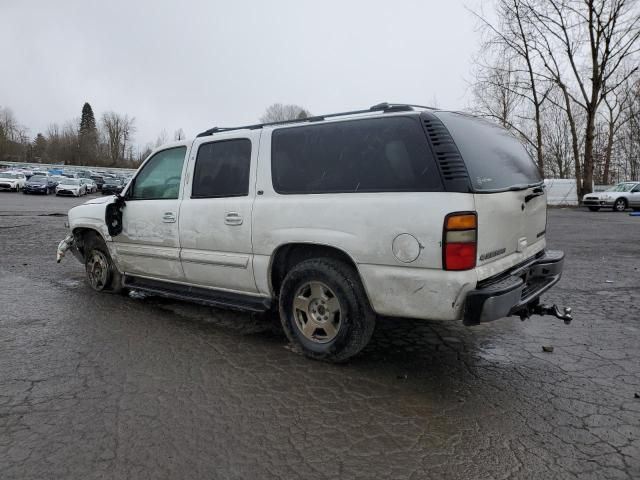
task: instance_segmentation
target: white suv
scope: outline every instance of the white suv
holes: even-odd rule
[[[89,283],[96,291],[132,289],[217,306],[259,311],[278,310],[287,337],[312,358],[341,362],[362,350],[373,333],[376,315],[462,321],[469,326],[508,316],[551,313],[569,322],[569,311],[541,305],[538,297],[560,280],[564,254],[545,250],[546,196],[537,168],[521,144],[505,130],[489,122],[465,114],[399,105],[380,104],[370,109],[280,123],[207,130],[194,140],[171,143],[152,152],[120,195],[91,200],[69,211],[70,235],[59,244],[59,259],[69,247],[85,265]]]

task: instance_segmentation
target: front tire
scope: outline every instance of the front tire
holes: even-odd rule
[[[615,201],[613,206],[613,210],[617,212],[624,212],[627,208],[627,202],[624,198],[620,198]]]
[[[104,240],[95,234],[88,234],[84,242],[84,249],[85,269],[87,276],[87,282],[92,289],[98,292],[109,291],[107,292],[119,293],[123,291],[122,284],[122,278],[120,273],[115,266]]]
[[[590,206],[589,205],[588,209],[593,212],[596,212],[600,210],[600,207]]]
[[[291,269],[286,276],[281,287],[279,302],[280,316],[284,331],[291,342],[300,347],[306,356],[313,359],[338,363],[345,361],[357,354],[368,344],[375,327],[375,314],[371,308],[356,270],[351,266],[343,262],[327,258],[321,258],[303,261]]]

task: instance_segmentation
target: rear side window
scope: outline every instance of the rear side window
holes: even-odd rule
[[[417,118],[405,117],[390,117],[330,123],[290,128],[276,129],[272,135],[272,178],[274,189],[281,194],[429,191],[442,190],[441,181],[423,130]]]
[[[192,194],[192,198],[208,198],[244,196],[248,195],[251,154],[251,143],[249,139],[236,139],[202,144],[198,150],[195,167]]]
[[[433,112],[444,124],[449,131],[466,165],[474,190],[479,191],[505,190],[511,187],[521,187],[542,182],[536,165],[520,141],[505,129],[495,124],[483,119],[453,112],[439,112]]]

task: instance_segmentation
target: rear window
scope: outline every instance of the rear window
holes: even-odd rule
[[[299,127],[276,129],[272,135],[272,177],[274,189],[282,194],[430,191],[442,190],[441,181],[423,130],[417,118],[405,117],[390,117],[329,123]]]
[[[534,162],[520,141],[505,129],[486,120],[471,116],[452,112],[433,112],[447,127],[459,150],[466,165],[474,189],[482,191],[505,190],[511,187],[520,187],[540,183],[542,179]]]

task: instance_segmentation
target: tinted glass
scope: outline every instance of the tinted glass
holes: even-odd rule
[[[132,199],[177,199],[178,197],[184,159],[186,152],[186,146],[161,151],[155,154],[145,165],[136,177],[129,196]],[[106,183],[119,185],[119,182],[113,179],[109,179]]]
[[[47,183],[47,179],[46,177],[38,176],[32,176],[30,180],[31,183]]]
[[[454,112],[433,112],[436,116],[440,118],[451,134],[464,160],[473,186],[475,190],[504,190],[511,187],[522,186],[539,183],[542,179],[534,162],[520,141],[505,129],[486,120]]]
[[[272,177],[275,190],[284,194],[307,193],[334,193],[402,191],[436,191],[442,189],[442,184],[423,131],[418,119],[409,117],[390,117],[339,122],[274,130],[272,137]]]
[[[200,146],[197,156],[194,174],[192,198],[205,198],[220,197],[243,196],[248,195],[251,152],[251,142],[247,139],[235,139],[204,144]]]

